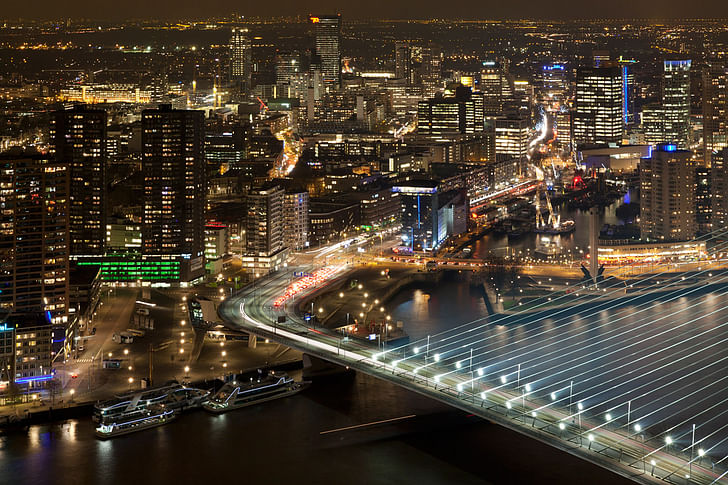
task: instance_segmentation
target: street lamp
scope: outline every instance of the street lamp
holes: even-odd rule
[[[124,352],[123,350],[124,355],[128,355],[129,354],[129,350],[128,349],[124,349]]]

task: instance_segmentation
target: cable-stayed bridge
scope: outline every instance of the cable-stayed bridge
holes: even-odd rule
[[[684,273],[670,265],[655,266],[652,272],[638,279],[626,277],[634,271],[629,266],[614,271],[602,282],[549,294],[522,311],[476,319],[394,348],[380,348],[349,340],[337,332],[313,327],[293,311],[287,312],[285,323],[278,323],[273,304],[289,285],[288,273],[273,275],[223,302],[219,312],[229,326],[277,341],[308,354],[387,380],[535,438],[642,483],[728,483],[728,279],[728,272],[713,258]],[[715,256],[728,249],[721,232],[704,237]],[[306,267],[288,269],[307,271]]]

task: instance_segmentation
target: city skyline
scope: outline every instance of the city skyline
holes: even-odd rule
[[[333,1],[295,2],[291,0],[283,0],[273,5],[259,4],[253,5],[245,4],[235,5],[228,1],[214,0],[200,6],[199,2],[162,0],[151,4],[136,0],[129,2],[123,11],[86,0],[75,1],[70,5],[61,5],[47,0],[43,0],[31,6],[17,3],[9,5],[2,14],[5,19],[21,18],[28,19],[59,19],[72,18],[98,20],[157,19],[199,19],[237,15],[255,17],[269,17],[306,16],[314,12],[322,15],[339,13],[346,19],[356,20],[387,19],[402,19],[425,20],[429,19],[498,20],[553,20],[598,19],[672,19],[676,20],[728,18],[728,7],[724,2],[712,0],[695,5],[678,0],[641,0],[637,1],[619,0],[601,4],[588,4],[574,0],[557,0],[550,2],[529,1],[513,4],[492,2],[475,5],[469,2],[398,2],[394,4],[380,0],[360,5],[344,5]],[[386,12],[384,16],[373,11]]]
[[[118,7],[84,2],[37,8],[50,21],[0,21],[0,447],[4,462],[0,482],[54,485],[59,476],[80,484],[225,482],[378,485],[421,483],[558,485],[588,481],[594,485],[728,485],[728,22],[721,20],[614,20],[598,16],[699,15],[703,11],[689,4],[647,2],[582,5],[572,1],[513,5],[417,3],[251,5],[248,17],[230,15],[231,5],[214,0],[204,5],[183,1]],[[518,8],[535,20],[478,20],[478,15],[509,16]],[[391,20],[414,13],[425,20]]]

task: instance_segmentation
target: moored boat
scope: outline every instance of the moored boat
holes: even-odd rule
[[[309,382],[297,382],[286,374],[279,374],[271,373],[257,379],[252,378],[248,381],[233,381],[226,384],[203,405],[204,409],[212,413],[220,413],[260,403],[293,395],[308,387]]]

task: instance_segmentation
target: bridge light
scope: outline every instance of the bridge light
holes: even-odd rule
[[[459,361],[457,362],[456,363],[456,367],[457,369],[461,369],[462,365],[463,364]]]
[[[642,429],[640,424],[636,424],[634,425],[634,429],[636,432],[640,432]]]
[[[588,436],[589,441],[594,441],[595,438],[593,434],[590,433]]]
[[[413,352],[416,354],[418,354],[420,350],[419,347],[414,347]]]
[[[440,381],[441,375],[436,375],[434,379],[436,380],[434,381],[439,383]]]
[[[507,409],[511,409],[512,407],[512,405],[510,401],[507,401],[506,403],[506,407]]]
[[[483,368],[479,368],[477,371],[477,372],[479,376],[483,376],[484,374],[484,370]]]
[[[580,401],[578,404],[577,402],[577,407],[580,411],[583,410],[583,405]]]
[[[500,378],[500,380],[502,384],[506,384],[507,380],[506,376],[502,375]]]
[[[440,355],[441,354],[438,353],[434,354],[434,358],[435,362],[439,362],[440,360]]]
[[[536,411],[532,411],[531,414],[531,416],[535,418],[537,416],[537,412]]]
[[[610,413],[606,413],[605,418],[607,421],[611,421],[612,419],[612,417]]]
[[[486,392],[481,392],[480,396],[482,400],[485,400],[487,395]]]
[[[705,450],[701,448],[699,449],[698,450],[698,454],[701,458],[702,457],[705,455]]]
[[[525,386],[526,393],[527,392],[531,392],[531,386],[528,382]]]
[[[551,392],[550,395],[552,401],[555,401],[556,399],[556,394],[555,392]]]
[[[651,461],[650,459],[650,463],[653,467],[656,466],[656,462],[653,458]]]
[[[462,390],[462,385],[460,382],[456,387],[458,392],[461,392]]]
[[[564,430],[565,428],[565,424],[562,422],[560,422],[558,426],[560,430]]]
[[[671,445],[673,442],[672,438],[669,436],[668,435],[665,439],[665,443],[668,445]]]

